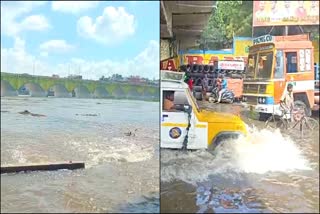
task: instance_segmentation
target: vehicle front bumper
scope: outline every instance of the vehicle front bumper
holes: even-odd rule
[[[250,110],[254,110],[255,112],[262,113],[270,114],[281,115],[282,113],[282,112],[279,105],[267,104],[259,104],[255,105],[250,105]]]

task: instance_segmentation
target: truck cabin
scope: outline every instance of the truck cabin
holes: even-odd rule
[[[263,97],[268,96],[272,99],[271,103],[278,103],[281,97],[281,93],[285,90],[286,86],[289,82],[293,82],[295,100],[301,100],[311,107],[313,104],[313,87],[306,86],[305,84],[309,84],[309,81],[314,81],[313,60],[313,46],[308,35],[296,35],[292,36],[275,36],[272,41],[265,43],[253,45],[249,50],[248,62],[246,76],[244,80],[244,91],[245,101],[252,102],[249,104],[259,104],[257,96]]]

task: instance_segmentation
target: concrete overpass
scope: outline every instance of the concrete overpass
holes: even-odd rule
[[[20,94],[25,94],[37,97],[44,97],[49,95],[57,97],[66,97],[89,98],[118,98],[144,100],[159,100],[159,88],[155,86],[145,85],[133,85],[125,83],[104,82],[89,80],[78,80],[63,78],[56,78],[41,76],[34,76],[28,75],[7,73],[1,72],[1,96],[16,96]]]
[[[180,50],[186,50],[197,45],[196,41],[200,38],[204,28],[208,22],[210,16],[216,3],[215,1],[161,1],[161,15],[160,19],[161,29],[161,41],[163,44],[167,42],[170,43],[174,40],[176,48],[175,52],[178,52]],[[168,48],[173,45],[162,45],[162,49]],[[173,54],[164,53],[169,50],[162,50],[164,55],[171,55]],[[162,59],[169,58],[161,56]]]

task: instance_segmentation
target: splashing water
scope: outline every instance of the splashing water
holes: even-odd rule
[[[27,162],[26,158],[25,157],[25,156],[21,150],[11,150],[12,156],[12,158],[18,162],[18,163],[22,163],[22,164]]]
[[[92,141],[69,141],[65,144],[70,144],[81,158],[86,161],[86,168],[90,168],[104,163],[111,162],[139,162],[148,160],[152,158],[155,153],[154,144],[150,143],[150,141],[143,141],[140,139],[133,139],[129,137],[116,137],[112,138],[106,138],[101,141],[96,142]]]
[[[207,181],[210,175],[218,174],[224,177],[236,176],[240,173],[252,173],[263,174],[269,172],[286,172],[298,170],[311,170],[308,162],[302,155],[298,147],[290,137],[284,137],[278,129],[274,132],[266,129],[258,130],[254,127],[249,130],[249,136],[246,138],[241,138],[234,140],[229,140],[224,142],[222,147],[218,148],[215,156],[206,151],[185,152],[179,151],[163,150],[161,153],[161,178],[162,182],[170,182],[174,180],[181,180],[188,183],[194,184],[198,182]],[[237,172],[235,173],[228,173],[230,172]]]
[[[257,173],[261,174],[272,171],[277,171],[281,172],[297,170],[311,170],[307,161],[302,155],[302,154],[298,147],[293,140],[288,137],[283,136],[279,130],[277,130],[274,132],[264,129],[260,130],[254,129],[250,133],[250,140],[246,141],[244,138],[237,140],[237,142],[233,144],[236,152],[235,155],[238,167],[243,171],[249,173]]]

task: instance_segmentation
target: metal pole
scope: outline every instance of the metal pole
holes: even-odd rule
[[[284,36],[288,36],[288,27],[290,26],[286,25],[284,29]]]

